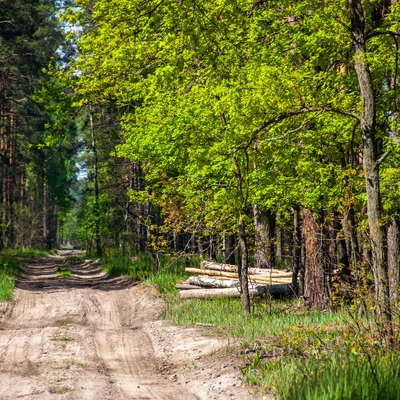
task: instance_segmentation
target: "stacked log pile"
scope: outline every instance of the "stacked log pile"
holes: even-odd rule
[[[207,261],[203,261],[200,268],[186,268],[185,271],[191,275],[186,282],[177,285],[179,292],[180,299],[210,298],[225,297],[240,297],[240,286],[238,278],[238,267],[234,265],[223,264]],[[249,290],[252,295],[275,294],[281,294],[290,293],[292,280],[292,272],[274,269],[263,269],[249,268]]]

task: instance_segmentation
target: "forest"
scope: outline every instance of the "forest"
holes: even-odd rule
[[[243,314],[254,315],[254,301],[249,291],[249,268],[278,268],[292,271],[292,294],[306,309],[332,313],[347,306],[358,317],[368,314],[368,338],[392,356],[399,345],[400,191],[399,74],[400,3],[395,0],[60,0],[2,0],[0,10],[0,250],[20,248],[54,249],[67,245],[85,249],[88,256],[133,261],[146,257],[152,274],[162,272],[166,262],[177,269],[197,265],[201,259],[237,265]]]

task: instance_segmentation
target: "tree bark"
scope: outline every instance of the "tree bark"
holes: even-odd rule
[[[324,234],[318,225],[313,214],[309,209],[302,208],[305,246],[306,255],[304,296],[310,307],[320,310],[326,310],[331,308],[330,283],[330,277],[329,265],[325,265],[325,257]]]
[[[244,313],[249,316],[250,312],[250,297],[248,285],[248,250],[246,232],[244,223],[242,215],[238,222],[238,232],[240,247],[240,251],[241,259],[239,277],[241,292],[241,297]]]
[[[298,295],[304,295],[303,289],[303,285],[300,285],[299,279],[302,266],[301,259],[301,240],[300,217],[300,211],[298,205],[292,208],[293,223],[292,246],[292,285],[294,292]],[[304,281],[304,276],[303,277],[303,283]],[[304,270],[302,274],[304,275]]]
[[[275,216],[268,210],[261,210],[258,205],[253,205],[254,224],[255,232],[255,242],[254,265],[257,268],[273,268],[275,263],[274,239],[275,227]]]
[[[223,253],[224,257],[224,262],[228,264],[234,264],[236,263],[235,256],[236,251],[235,246],[235,238],[233,235],[226,233],[223,234],[224,249]]]
[[[388,240],[388,270],[389,286],[390,300],[393,305],[398,298],[399,286],[399,278],[400,256],[400,224],[398,219],[392,217],[389,223],[387,232]]]
[[[379,174],[379,158],[377,136],[375,97],[372,78],[366,57],[367,51],[366,43],[364,10],[362,0],[349,0],[349,5],[351,24],[351,33],[354,57],[354,67],[358,81],[363,111],[360,121],[361,126],[362,142],[363,169],[365,177],[367,200],[367,213],[372,256],[372,267],[374,278],[376,301],[376,314],[378,322],[383,327],[392,319],[389,296],[389,286],[387,266],[386,241],[386,235],[382,220],[382,213]]]
[[[95,229],[94,235],[95,239],[96,255],[101,258],[102,252],[100,233],[100,221],[99,198],[99,194],[98,171],[98,159],[94,128],[93,116],[93,112],[92,105],[90,105],[90,123],[91,141],[93,157],[93,168],[94,190],[95,201],[94,207]]]

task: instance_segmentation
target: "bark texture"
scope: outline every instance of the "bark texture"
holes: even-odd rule
[[[367,213],[372,256],[372,267],[374,278],[376,301],[376,311],[378,320],[382,320],[382,324],[391,319],[391,314],[389,296],[389,285],[387,268],[386,239],[385,229],[382,223],[382,213],[379,174],[379,158],[377,138],[376,113],[376,107],[373,83],[366,55],[367,51],[366,41],[364,8],[362,0],[349,0],[349,6],[351,22],[351,33],[354,57],[354,68],[357,76],[362,103],[363,111],[360,121],[362,138],[362,145],[363,167],[365,178],[367,201]]]
[[[305,248],[306,253],[305,278],[304,297],[311,307],[320,310],[331,309],[330,280],[330,275],[329,266],[326,262],[325,257],[324,235],[313,214],[310,210],[303,208],[303,221]]]

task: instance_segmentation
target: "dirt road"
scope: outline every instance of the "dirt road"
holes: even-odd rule
[[[255,399],[241,383],[239,370],[231,363],[230,355],[226,350],[227,343],[218,339],[203,336],[201,329],[170,326],[159,319],[163,304],[149,288],[138,285],[125,278],[108,278],[97,264],[88,263],[71,267],[74,275],[62,278],[57,272],[64,262],[65,252],[56,256],[29,262],[23,275],[18,279],[14,303],[2,304],[0,315],[0,400],[17,399],[41,400],[54,399],[94,400],[145,399],[151,400],[232,399]]]

